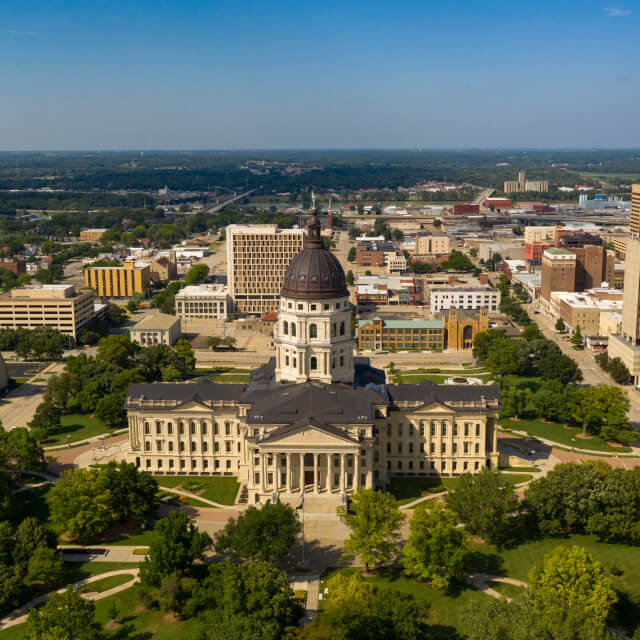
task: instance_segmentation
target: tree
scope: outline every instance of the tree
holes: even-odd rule
[[[140,352],[141,348],[137,343],[132,342],[129,336],[117,335],[111,335],[100,339],[96,357],[96,361],[101,362],[125,369],[134,367],[134,357]]]
[[[40,545],[35,551],[28,562],[27,574],[25,578],[25,584],[30,586],[37,585],[48,588],[55,586],[61,582],[64,574],[64,562],[61,555],[54,549]]]
[[[566,328],[565,324],[561,318],[558,318],[555,324],[555,330],[558,332],[564,332]]]
[[[505,375],[517,373],[521,365],[520,351],[517,344],[513,341],[506,339],[499,348],[495,348],[490,351],[485,361],[485,365],[493,374],[498,376],[500,380],[500,386],[502,389],[503,380]]]
[[[342,506],[338,507],[337,512],[342,521],[352,530],[343,547],[343,554],[347,557],[358,556],[364,564],[366,569],[388,563],[398,554],[399,530],[404,518],[391,494],[360,488],[351,495],[349,508]]]
[[[573,420],[582,427],[583,436],[588,430],[595,435],[600,435],[607,439],[614,439],[623,442],[636,439],[637,433],[630,427],[627,415],[631,403],[626,393],[618,387],[610,385],[598,385],[577,389],[572,395],[569,406]]]
[[[57,431],[61,428],[61,410],[50,401],[45,399],[37,408],[32,419],[28,424],[35,437],[39,440]]]
[[[236,344],[237,342],[235,338],[231,336],[225,336],[222,340],[222,341],[221,345],[230,350],[235,350],[236,348]]]
[[[584,339],[581,332],[579,324],[575,330],[573,335],[570,340],[576,349],[582,349],[584,345]]]
[[[629,370],[619,356],[609,360],[607,370],[617,384],[625,384],[629,382],[631,375]]]
[[[522,388],[510,385],[502,389],[501,398],[502,408],[501,417],[515,417],[516,419],[527,414],[531,410],[533,395],[529,388]]]
[[[13,545],[11,554],[13,563],[21,567],[26,570],[29,561],[38,548],[48,548],[55,549],[57,545],[56,536],[42,525],[35,517],[27,517],[18,526],[12,539]]]
[[[603,624],[617,598],[610,579],[601,566],[584,548],[575,545],[569,548],[558,547],[552,553],[545,555],[541,565],[532,569],[528,577],[535,602],[557,601],[571,608],[575,607],[585,612],[588,617]]]
[[[463,474],[456,489],[445,496],[446,505],[453,510],[471,533],[482,537],[492,544],[503,545],[507,541],[512,530],[511,518],[518,510],[518,500],[511,483],[507,481],[496,471],[484,467],[478,475]]]
[[[44,453],[42,448],[38,444],[35,438],[30,434],[26,428],[13,428],[9,433],[2,432],[1,441],[3,453],[7,458],[6,464],[11,467],[17,470],[18,480],[21,480],[21,474],[23,469],[40,470],[44,465]]]
[[[462,577],[464,559],[469,547],[468,540],[463,530],[458,528],[455,514],[440,504],[434,502],[427,511],[425,503],[417,506],[409,525],[409,537],[403,549],[402,562],[408,573],[426,581],[430,581],[435,588],[448,589],[451,579]]]
[[[221,345],[222,343],[222,337],[218,336],[212,336],[207,339],[207,344],[212,350],[217,351]]]
[[[192,522],[191,523],[183,512],[173,512],[166,518],[161,518],[156,524],[155,531],[156,535],[150,545],[149,554],[141,566],[140,577],[143,585],[158,587],[166,577],[174,573],[185,575],[190,572],[194,561],[203,557],[204,552],[210,548],[212,544],[211,538],[206,532],[200,533]]]
[[[204,626],[197,640],[225,640],[229,638],[238,638],[254,640],[280,640],[286,636],[285,632],[296,624],[303,611],[296,599],[285,574],[267,562],[236,564],[226,561],[209,566],[208,574],[194,594],[193,603],[196,609],[201,609],[205,612],[201,616]]]
[[[548,536],[564,535],[584,530],[592,511],[593,497],[601,483],[598,471],[594,465],[569,463],[555,466],[546,476],[532,481],[527,488],[525,494],[525,508],[533,515],[542,534]]]
[[[348,254],[347,259],[349,262],[354,262],[356,259],[357,252],[356,247],[351,247],[349,250]]]
[[[186,285],[192,285],[202,283],[208,277],[209,273],[209,266],[203,263],[199,263],[194,265],[189,269],[185,275],[183,280]]]
[[[194,370],[196,361],[192,346],[188,340],[181,338],[176,343],[173,348],[174,356],[174,360],[173,364],[180,372],[183,378],[189,373]]]
[[[32,608],[29,613],[26,626],[25,640],[99,640],[103,637],[101,625],[95,621],[95,606],[93,602],[82,598],[78,592],[69,587],[64,593],[53,594],[41,608]]]
[[[351,286],[353,285],[355,281],[353,272],[352,270],[348,270],[346,274],[346,283]]]
[[[51,490],[48,498],[52,522],[58,531],[65,532],[73,539],[88,539],[96,536],[104,531],[116,520],[111,507],[111,494],[106,482],[106,478],[97,471],[78,468],[64,473],[60,479]]]
[[[254,506],[250,506],[241,514],[236,519],[230,518],[224,528],[214,535],[216,553],[228,555],[235,560],[267,561],[277,563],[283,560],[289,552],[297,536],[301,530],[301,525],[294,511],[290,506],[283,503],[269,503],[258,509]]]
[[[117,392],[103,396],[97,403],[95,407],[95,415],[108,426],[113,428],[121,426],[126,426],[126,411],[124,407],[125,396],[124,392]]]
[[[135,465],[124,461],[118,463],[111,461],[99,473],[104,476],[105,485],[109,487],[111,495],[110,507],[119,521],[124,521],[134,518],[145,521],[150,520],[155,514],[157,506],[157,497],[158,485],[156,480],[151,476],[138,470]]]

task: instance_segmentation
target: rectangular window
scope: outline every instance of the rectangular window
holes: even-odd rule
[[[480,424],[476,424],[476,437],[479,437],[480,435]]]
[[[458,424],[454,422],[453,427],[453,435],[455,438],[458,434]]]
[[[442,437],[446,437],[447,433],[447,426],[445,422],[441,423],[441,433]]]
[[[465,423],[464,426],[464,436],[467,437],[469,436],[469,429],[470,425],[469,423]]]

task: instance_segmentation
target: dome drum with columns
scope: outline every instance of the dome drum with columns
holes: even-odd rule
[[[353,340],[351,332],[351,307],[343,269],[336,257],[325,248],[320,233],[320,223],[315,213],[308,223],[308,233],[303,250],[294,257],[285,274],[278,313],[278,321],[274,331],[274,341],[276,349],[276,382],[302,382],[313,380],[329,383],[338,382],[354,384]]]

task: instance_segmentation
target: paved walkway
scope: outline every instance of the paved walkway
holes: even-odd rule
[[[195,493],[175,488],[165,487],[159,484],[159,490],[170,493],[183,496],[189,498],[195,499],[212,507],[228,510],[236,512],[240,510],[237,505],[224,505],[203,497]]]
[[[94,443],[99,441],[108,440],[119,435],[128,433],[128,428],[115,430],[114,432],[108,432],[91,437],[83,440],[72,442],[70,448],[68,443],[66,444],[53,445],[48,447],[42,447],[47,452],[75,448],[82,445]]]
[[[71,549],[75,550],[84,548],[88,550],[93,549],[107,550],[106,554],[97,554],[91,555],[91,562],[104,562],[111,563],[115,562],[132,563],[139,563],[143,562],[146,556],[141,554],[134,554],[134,551],[141,549],[147,550],[149,545],[133,545],[129,546],[121,545],[107,545],[96,543],[86,545],[80,544],[58,545],[58,549],[63,553],[64,560],[70,562],[87,562],[87,554],[75,554],[65,553],[65,550]]]
[[[93,583],[112,576],[121,575],[132,575],[132,580],[106,591],[101,592],[85,593],[80,592],[83,598],[90,600],[99,600],[109,597],[129,588],[137,578],[139,573],[139,568],[132,568],[113,571],[99,574],[73,584],[74,589],[79,590],[85,585]],[[52,595],[56,593],[62,593],[66,591],[67,587],[56,590],[36,598],[25,605],[9,614],[0,620],[0,629],[5,629],[26,622],[28,611],[32,608],[44,602]]]
[[[513,585],[521,587],[529,587],[528,583],[516,579],[482,573],[471,574],[469,573],[465,573],[462,578],[475,588],[492,597],[500,600],[503,596],[494,589],[489,586],[488,582],[499,582]],[[507,597],[504,598],[509,602],[511,599]]]

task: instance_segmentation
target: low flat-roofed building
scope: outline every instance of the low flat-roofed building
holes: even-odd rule
[[[616,311],[605,311],[600,313],[600,322],[598,336],[607,336],[620,334],[622,323],[622,314]]]
[[[216,319],[226,319],[229,312],[229,292],[226,286],[218,284],[205,284],[201,285],[193,285],[185,287],[178,292],[175,297],[175,303],[176,315],[181,318]]]
[[[9,380],[8,370],[5,360],[0,352],[0,390],[4,390],[8,386]]]
[[[513,275],[512,283],[518,282],[523,285],[529,296],[532,301],[538,300],[540,296],[541,284],[541,278],[539,273],[518,273]]]
[[[600,335],[600,315],[604,312],[612,312],[621,313],[622,309],[623,292],[612,289],[595,289],[582,292],[571,292],[555,291],[551,293],[550,310],[552,316],[560,318],[573,332],[579,325],[582,335]]]
[[[94,317],[94,295],[92,291],[78,290],[72,285],[62,284],[46,284],[27,288],[15,288],[0,295],[0,328],[21,328],[32,329],[42,326],[48,326],[77,339],[82,330]]]
[[[517,274],[529,272],[529,263],[524,260],[502,260],[502,270],[509,280],[509,281],[513,281],[513,276]]]
[[[191,258],[199,259],[208,256],[210,253],[208,246],[204,247],[196,246],[179,246],[172,247],[171,251],[175,252],[175,257],[179,260]]]
[[[169,314],[157,313],[145,317],[130,330],[130,336],[132,341],[145,346],[160,344],[171,346],[177,341],[181,334],[181,322],[180,318]]]
[[[455,307],[459,309],[470,309],[475,310],[485,308],[492,312],[498,311],[500,301],[500,291],[489,286],[471,287],[463,287],[437,286],[431,288],[429,294],[429,304],[431,313]]]
[[[20,275],[26,271],[26,264],[27,264],[24,260],[10,259],[5,258],[0,260],[0,269],[4,270],[9,271],[16,277]]]
[[[369,320],[360,320],[358,330],[358,350],[363,351],[396,351],[401,350],[424,351],[440,351],[444,349],[445,326],[443,320],[401,319],[384,319],[377,316]]]
[[[107,228],[89,228],[91,229],[80,230],[80,240],[95,242],[99,242],[101,240],[102,236],[107,230]]]
[[[450,251],[450,240],[448,235],[442,234],[420,233],[416,236],[415,256],[428,256],[449,255]]]

